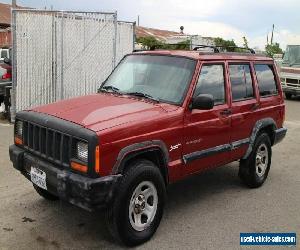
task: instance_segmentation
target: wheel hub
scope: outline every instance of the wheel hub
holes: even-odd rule
[[[134,204],[134,211],[136,214],[140,214],[141,212],[145,210],[146,202],[145,196],[143,194],[139,194],[135,199]]]
[[[132,194],[129,204],[128,214],[130,223],[133,228],[137,231],[142,231],[149,227],[155,216],[158,204],[158,196],[157,191],[155,186],[152,182],[148,181],[142,181],[135,189]]]
[[[265,144],[261,144],[258,148],[256,155],[256,174],[260,177],[262,177],[264,175],[268,165],[268,149],[266,145]]]

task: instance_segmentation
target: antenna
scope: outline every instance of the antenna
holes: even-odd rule
[[[271,41],[271,46],[273,43],[273,39],[274,27],[274,23],[272,27]]]

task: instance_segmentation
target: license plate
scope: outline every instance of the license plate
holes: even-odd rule
[[[32,183],[33,183],[39,187],[43,189],[47,190],[46,181],[46,173],[38,168],[32,167],[31,168],[30,174]]]

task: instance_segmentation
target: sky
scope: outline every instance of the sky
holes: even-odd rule
[[[267,35],[271,36],[272,25],[275,24],[274,37],[274,42],[279,42],[281,46],[284,50],[287,44],[300,44],[300,0],[287,0],[283,1],[275,0],[262,0],[258,1],[252,0],[167,0],[160,1],[156,0],[72,0],[17,0],[18,5],[36,8],[51,8],[59,10],[103,11],[117,11],[118,15],[118,20],[131,21],[137,21],[137,16],[140,15],[140,26],[178,31],[180,26],[184,26],[184,33],[191,34],[197,34],[202,36],[221,37],[225,39],[234,39],[238,45],[243,45],[242,36],[246,37],[251,47],[256,47],[263,49],[267,40]],[[9,3],[12,1],[6,0],[0,0],[0,2]]]

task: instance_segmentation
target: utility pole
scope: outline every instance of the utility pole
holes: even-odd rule
[[[273,39],[274,27],[274,23],[272,27],[271,41],[271,46],[273,43]]]
[[[140,23],[140,16],[138,15],[137,25],[138,27],[140,25],[139,21]]]
[[[12,0],[12,8],[16,8],[17,7],[16,0]]]

